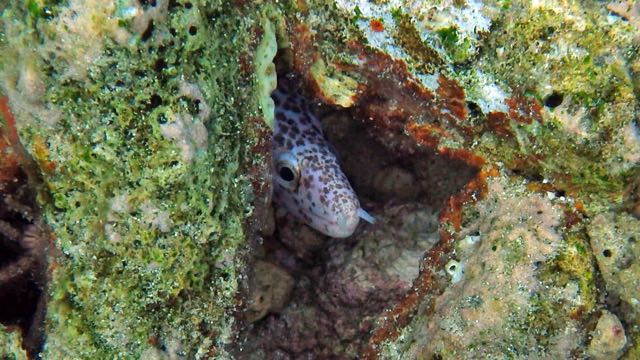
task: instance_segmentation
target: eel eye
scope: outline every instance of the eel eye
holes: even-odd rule
[[[295,190],[298,186],[300,175],[300,171],[299,166],[297,160],[294,155],[289,152],[285,152],[277,155],[276,160],[276,164],[275,168],[277,173],[276,181],[281,185],[286,188],[290,190]]]

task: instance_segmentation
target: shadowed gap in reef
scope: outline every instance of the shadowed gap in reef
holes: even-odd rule
[[[325,135],[337,154],[342,168],[359,198],[362,207],[379,220],[374,226],[362,221],[355,233],[347,239],[331,239],[286,216],[276,215],[274,233],[266,235],[256,247],[248,275],[247,316],[236,355],[240,359],[277,358],[357,358],[365,346],[376,318],[385,308],[390,308],[410,289],[412,281],[417,277],[420,260],[428,248],[439,241],[438,215],[447,198],[459,192],[479,171],[461,161],[439,155],[432,149],[419,146],[406,133],[378,126],[374,119],[360,117],[359,107],[376,100],[363,98],[352,108],[346,109],[320,104],[314,109],[323,125]],[[277,61],[279,74],[289,71],[284,60]],[[311,91],[301,82],[301,93],[311,97]]]

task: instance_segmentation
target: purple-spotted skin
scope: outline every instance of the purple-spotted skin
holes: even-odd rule
[[[338,162],[322,132],[320,122],[310,109],[310,105],[307,101],[292,84],[292,79],[278,79],[278,87],[272,95],[275,103],[274,139],[273,146],[274,188],[274,201],[285,209],[296,218],[328,236],[342,238],[350,236],[358,225],[360,204],[348,180],[340,168]]]

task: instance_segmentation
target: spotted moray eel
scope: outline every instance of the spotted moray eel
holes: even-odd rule
[[[373,224],[374,218],[361,208],[358,198],[340,167],[337,159],[323,133],[319,119],[313,113],[308,102],[295,87],[292,76],[278,78],[278,87],[272,94],[275,104],[274,139],[272,148],[274,179],[274,200],[277,205],[284,208],[294,217],[326,235],[336,238],[348,237],[355,231],[360,218]]]

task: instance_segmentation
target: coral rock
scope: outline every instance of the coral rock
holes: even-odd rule
[[[287,303],[294,285],[294,279],[286,271],[274,264],[260,260],[253,263],[253,268],[249,280],[249,289],[248,304],[246,316],[247,321],[252,322],[258,321],[269,313],[277,313],[281,311]]]
[[[618,317],[608,311],[604,310],[598,321],[595,329],[592,333],[592,338],[587,350],[587,353],[595,360],[615,359],[619,358],[627,340],[625,335],[625,331]]]

